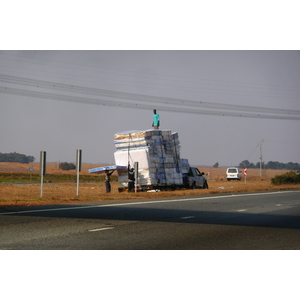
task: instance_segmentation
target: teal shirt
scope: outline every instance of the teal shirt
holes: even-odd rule
[[[159,114],[153,114],[153,126],[158,126],[158,123],[160,120]]]

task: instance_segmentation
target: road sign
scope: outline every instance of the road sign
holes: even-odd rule
[[[247,176],[247,168],[244,168],[244,176]]]

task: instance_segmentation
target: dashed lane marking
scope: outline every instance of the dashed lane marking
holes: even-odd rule
[[[87,230],[90,232],[102,231],[112,229],[115,227],[105,227],[107,228],[102,228]]]

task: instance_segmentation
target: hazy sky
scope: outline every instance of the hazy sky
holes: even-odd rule
[[[17,152],[34,156],[38,162],[40,150],[47,151],[47,161],[55,162],[60,161],[75,162],[76,149],[83,149],[83,162],[114,164],[114,133],[130,130],[146,130],[151,128],[153,107],[157,109],[161,119],[161,129],[168,129],[174,132],[178,132],[181,145],[181,157],[189,159],[190,163],[198,165],[212,165],[218,162],[222,166],[237,165],[245,159],[255,163],[260,160],[259,143],[262,138],[263,161],[300,162],[300,51],[0,51],[0,153]],[[46,81],[45,86],[41,86],[41,81]],[[174,99],[182,100],[177,105]],[[248,117],[259,114],[260,117]],[[200,101],[205,106],[199,107]],[[53,94],[58,95],[54,100]],[[242,115],[237,117],[232,114]]]

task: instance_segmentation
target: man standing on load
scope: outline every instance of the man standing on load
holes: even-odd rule
[[[153,122],[152,127],[155,129],[159,129],[160,123],[160,117],[158,113],[157,114],[156,109],[154,109],[153,112],[154,113],[153,116]]]

